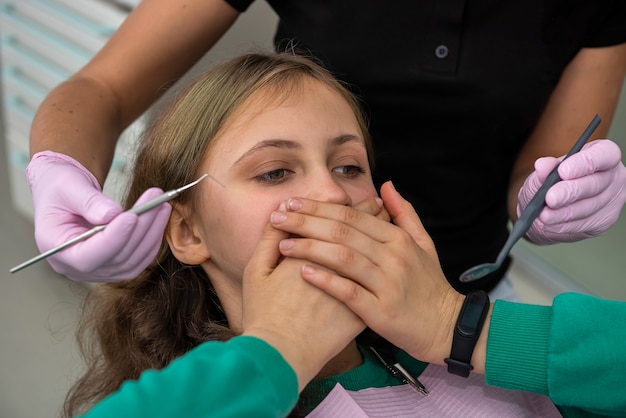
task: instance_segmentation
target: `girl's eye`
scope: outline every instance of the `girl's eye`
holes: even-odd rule
[[[256,180],[262,183],[267,183],[272,184],[279,183],[285,180],[289,175],[290,171],[286,169],[275,169],[277,170],[272,170],[260,175],[256,177]]]
[[[365,173],[366,172],[362,167],[355,165],[344,165],[346,166],[341,166],[334,169],[334,171],[345,176],[350,177],[355,177]]]

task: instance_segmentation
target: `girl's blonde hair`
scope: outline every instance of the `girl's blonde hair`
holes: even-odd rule
[[[78,414],[120,387],[125,380],[136,379],[147,369],[159,369],[201,343],[210,340],[224,341],[234,336],[210,281],[201,267],[181,264],[172,254],[164,238],[156,259],[136,279],[97,286],[86,298],[83,317],[76,334],[88,369],[68,393],[63,412],[70,417]],[[213,140],[236,110],[254,94],[263,90],[263,96],[278,101],[299,94],[303,79],[314,78],[342,95],[353,109],[369,149],[371,145],[364,115],[357,99],[325,69],[310,58],[290,53],[263,54],[251,53],[232,59],[205,72],[186,87],[168,98],[156,113],[143,137],[133,170],[125,205],[128,209],[146,189],[156,186],[169,190],[191,182],[198,176],[199,167]],[[193,205],[193,189],[178,196],[177,202]]]

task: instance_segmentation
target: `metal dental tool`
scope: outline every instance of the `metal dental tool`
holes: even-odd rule
[[[514,224],[510,234],[506,242],[497,257],[495,263],[486,263],[475,266],[462,273],[460,277],[460,282],[471,282],[479,279],[495,271],[500,267],[515,244],[519,239],[523,237],[530,228],[533,222],[546,205],[545,196],[549,188],[561,180],[558,174],[558,167],[563,161],[579,151],[590,137],[602,120],[597,113],[581,136],[570,151],[548,176],[542,186],[540,187],[518,219]]]
[[[167,191],[153,199],[141,205],[132,208],[126,211],[140,215],[162,204],[171,200],[184,191],[194,186],[206,177],[210,178],[223,187],[225,187],[222,183],[212,176],[206,173],[196,180],[186,185],[179,188]],[[98,225],[83,233],[67,241],[60,245],[45,252],[10,269],[10,273],[15,273],[62,250],[88,238],[105,229],[107,225]]]

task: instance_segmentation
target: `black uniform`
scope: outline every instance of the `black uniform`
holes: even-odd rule
[[[339,78],[351,84],[355,92],[363,98],[370,116],[376,159],[374,177],[377,185],[391,178],[399,192],[413,204],[436,245],[446,275],[455,288],[463,292],[476,287],[491,290],[505,273],[506,268],[480,281],[463,285],[458,279],[460,273],[476,264],[494,261],[508,234],[507,194],[512,166],[521,147],[533,129],[565,67],[581,48],[613,45],[626,42],[626,0],[429,0],[268,0],[280,18],[275,38],[277,46],[288,41],[320,58]],[[226,0],[243,12],[253,0]]]

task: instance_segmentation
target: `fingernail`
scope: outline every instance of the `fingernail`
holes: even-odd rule
[[[281,250],[288,250],[292,248],[295,244],[294,240],[290,239],[285,239],[280,241],[279,246]]]
[[[301,270],[303,274],[305,274],[309,275],[314,274],[316,270],[315,269],[313,266],[306,264],[304,264]]]
[[[383,200],[381,198],[377,197],[376,196],[375,200],[378,206],[381,208],[383,207]]]
[[[301,209],[302,208],[302,204],[301,200],[297,199],[289,199],[287,203],[288,208],[293,211],[297,211]]]
[[[275,224],[279,224],[285,221],[286,219],[286,215],[284,212],[276,211],[271,214],[271,222]]]

